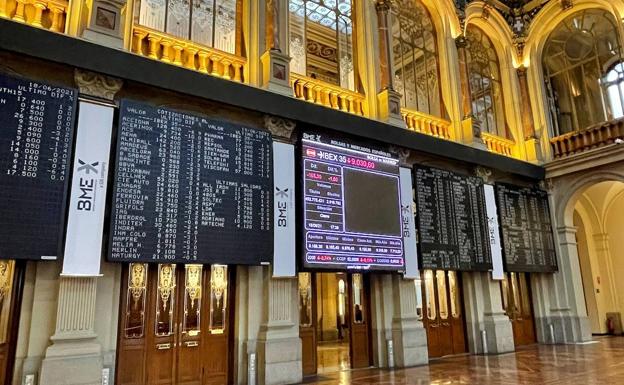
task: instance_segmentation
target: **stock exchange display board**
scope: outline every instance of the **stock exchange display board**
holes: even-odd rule
[[[250,264],[258,264],[272,261],[273,243],[273,214],[272,140],[269,132],[185,113],[124,100],[121,104],[117,144],[117,150],[108,259],[112,261]]]
[[[396,271],[404,269],[404,255],[399,178],[399,161],[388,154],[317,134],[305,133],[302,142],[302,155],[304,194],[304,267],[311,268],[373,270],[391,270]]]
[[[462,175],[436,168],[418,166],[414,168],[416,195],[417,217],[416,221],[419,237],[419,254],[421,258],[420,268],[465,271],[486,271],[492,269],[492,263],[483,183],[479,178]]]
[[[557,272],[557,264],[553,233],[550,217],[548,198],[546,191],[534,188],[524,187],[500,183],[495,184],[499,221],[501,229],[505,270],[511,272]]]
[[[0,75],[0,259],[56,259],[61,252],[67,193],[70,175],[70,167],[76,105],[76,90]]]

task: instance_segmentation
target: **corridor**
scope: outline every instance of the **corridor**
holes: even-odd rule
[[[364,369],[351,371],[346,371],[304,379],[304,384],[356,384],[360,385],[371,384],[493,384],[565,384],[569,385],[578,384],[588,385],[593,384],[624,384],[624,337],[595,337],[595,342],[583,345],[533,345],[523,348],[516,352],[494,356],[483,356],[465,355],[431,361],[429,365],[401,370]]]

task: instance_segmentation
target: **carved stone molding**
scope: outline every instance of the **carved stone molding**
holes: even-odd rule
[[[481,166],[476,166],[475,171],[476,176],[483,180],[484,183],[490,183],[492,175],[492,170]]]
[[[121,89],[123,82],[122,80],[106,76],[93,72],[76,69],[74,73],[74,80],[81,94],[87,95],[111,101],[113,100],[117,92]]]
[[[295,122],[290,120],[270,115],[264,115],[264,124],[266,129],[270,131],[274,138],[277,138],[288,141],[290,140],[292,133],[296,126]]]
[[[539,187],[544,190],[550,193],[552,193],[554,186],[553,180],[552,178],[548,178],[539,182]]]

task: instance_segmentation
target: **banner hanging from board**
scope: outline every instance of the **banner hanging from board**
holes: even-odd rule
[[[69,276],[96,276],[100,274],[100,264],[101,258],[106,195],[107,191],[110,153],[114,108],[97,104],[81,101],[79,105],[79,112],[75,154],[73,160],[73,173],[71,183],[69,212],[62,275]]]
[[[503,280],[504,276],[502,252],[497,211],[495,194],[493,185],[484,184],[484,192],[488,223],[488,227],[493,269],[492,272],[492,279],[497,280]]]
[[[273,154],[274,160],[273,165],[274,175],[274,244],[273,277],[296,277],[296,237],[295,204],[294,200],[295,188],[294,146],[290,144],[277,142],[273,142]]]
[[[418,262],[414,215],[413,204],[412,175],[412,169],[401,167],[400,172],[401,204],[401,212],[403,224],[402,228],[403,233],[405,264],[405,269],[404,278],[409,279],[419,279],[420,277]]]

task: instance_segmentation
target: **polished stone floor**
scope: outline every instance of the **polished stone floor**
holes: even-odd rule
[[[323,374],[303,380],[307,384],[355,384],[359,385],[372,384],[505,384],[563,384],[567,385],[614,384],[624,384],[624,337],[602,337],[595,339],[595,343],[579,345],[533,345],[519,349],[517,352],[494,356],[482,356],[466,355],[435,360],[426,366],[397,370],[366,369],[336,372],[331,374]]]
[[[334,342],[332,343],[326,343],[320,344],[317,348],[317,373],[322,374],[330,373],[350,369],[349,346],[349,342]]]

